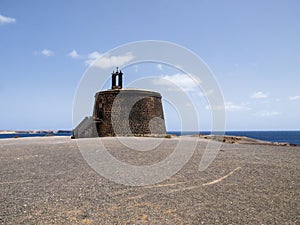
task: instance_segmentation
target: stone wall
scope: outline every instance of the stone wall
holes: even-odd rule
[[[85,117],[77,126],[73,131],[72,139],[73,138],[85,138],[98,137],[98,132],[97,134],[95,123],[93,119],[93,117]]]
[[[138,136],[148,136],[164,135],[166,131],[160,93],[145,90],[129,89],[122,89],[118,90],[109,90],[96,93],[95,98],[93,117],[99,137],[108,136],[129,136],[133,135]]]

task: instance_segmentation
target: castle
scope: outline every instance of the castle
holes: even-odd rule
[[[117,68],[112,74],[112,82],[111,89],[95,93],[95,99],[93,111],[93,115],[90,117],[85,117],[73,131],[73,138],[103,137],[108,136],[160,136],[166,133],[162,103],[160,93],[148,90],[134,89],[123,89],[123,72]]]

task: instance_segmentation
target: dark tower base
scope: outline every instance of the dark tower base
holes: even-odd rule
[[[123,89],[119,90],[109,90],[96,93],[95,100],[93,118],[95,122],[97,132],[99,137],[108,136],[147,136],[164,135],[166,132],[161,97],[160,93],[145,90],[127,89]]]

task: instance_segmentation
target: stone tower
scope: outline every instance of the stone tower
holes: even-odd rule
[[[160,136],[165,134],[166,130],[164,119],[163,109],[161,100],[162,96],[157,92],[147,90],[135,89],[122,89],[123,73],[117,69],[118,70],[112,72],[112,84],[111,89],[105,91],[101,91],[95,94],[94,108],[92,117],[86,118],[76,127],[73,133],[75,138],[86,137],[122,136]]]

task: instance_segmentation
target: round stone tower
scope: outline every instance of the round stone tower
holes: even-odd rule
[[[133,89],[122,89],[122,79],[123,73],[117,70],[112,73],[112,88],[108,90],[96,93],[93,114],[93,119],[96,129],[97,134],[101,137],[106,136],[153,136],[164,135],[166,131],[163,112],[162,102],[161,100],[162,96],[157,92],[147,90]]]

